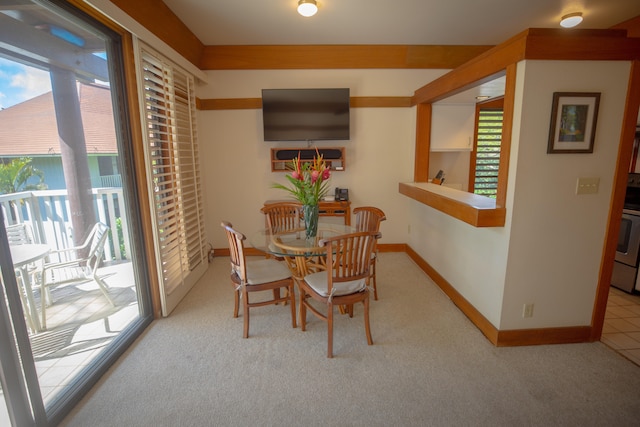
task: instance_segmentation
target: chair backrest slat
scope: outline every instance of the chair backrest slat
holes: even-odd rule
[[[279,203],[269,204],[260,209],[266,215],[267,223],[267,227],[274,232],[282,232],[301,229],[302,207],[301,203],[289,202],[283,202]]]
[[[380,223],[386,219],[384,212],[379,208],[368,206],[358,207],[353,210],[356,221],[356,231],[360,232],[365,231],[379,231]]]
[[[246,281],[246,258],[245,258],[243,241],[245,240],[245,236],[233,228],[231,223],[223,221],[221,225],[225,230],[228,241],[230,253],[230,262],[232,270],[241,280]]]
[[[11,225],[6,227],[6,229],[9,245],[17,245],[30,244],[34,243],[33,233],[30,226],[24,222],[19,224]]]
[[[329,277],[329,293],[331,289],[333,283],[364,279],[368,279],[369,275],[370,261],[371,254],[375,247],[375,243],[381,234],[379,232],[365,231],[342,235],[324,239],[319,242],[320,246],[327,246],[327,269]]]

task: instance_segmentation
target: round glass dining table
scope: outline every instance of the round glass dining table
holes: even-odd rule
[[[250,236],[249,242],[254,248],[271,255],[284,258],[295,279],[301,280],[308,274],[324,269],[324,264],[326,248],[319,245],[321,239],[356,232],[354,227],[341,224],[319,222],[317,236],[313,238],[305,239],[305,228],[282,231],[267,229],[261,230]]]

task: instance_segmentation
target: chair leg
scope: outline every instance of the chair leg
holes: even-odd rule
[[[248,338],[249,330],[249,319],[250,316],[249,311],[249,307],[248,294],[247,292],[243,292],[242,296],[243,302],[243,314],[244,320],[243,325],[243,336],[244,338]]]
[[[44,332],[46,329],[46,310],[47,302],[48,288],[46,287],[45,278],[43,274],[42,279],[40,296],[41,298],[41,328]]]
[[[289,298],[290,304],[292,323],[292,327],[295,328],[297,327],[296,320],[296,315],[295,298],[294,287],[292,283],[288,288]]]
[[[240,291],[238,290],[234,290],[234,310],[233,317],[236,318],[238,317],[239,313],[239,309]]]
[[[306,331],[306,314],[305,297],[305,293],[302,287],[299,287],[299,301],[300,319],[299,319],[302,331]]]
[[[371,279],[373,284],[374,296],[374,300],[378,300],[377,288],[376,277],[376,258],[373,258],[371,265]]]
[[[363,301],[364,307],[364,313],[365,329],[368,345],[372,345],[374,343],[373,342],[370,329],[369,314],[369,298],[367,295],[367,298]]]
[[[331,302],[328,306],[327,316],[328,332],[328,348],[327,357],[332,359],[333,355],[333,305]]]
[[[93,278],[95,280],[103,294],[112,306],[113,307],[117,306],[116,305],[114,301],[113,301],[108,292],[108,287],[104,281],[101,278],[100,279],[94,271]]]

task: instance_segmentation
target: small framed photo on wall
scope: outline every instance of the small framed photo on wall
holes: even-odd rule
[[[600,97],[600,93],[562,92],[554,92],[547,153],[592,153],[594,148],[595,134]]]

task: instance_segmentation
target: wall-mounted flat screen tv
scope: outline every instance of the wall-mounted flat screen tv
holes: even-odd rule
[[[326,140],[350,140],[350,92],[348,88],[325,88],[321,89],[262,89],[262,103],[264,134],[264,141],[303,141]]]

